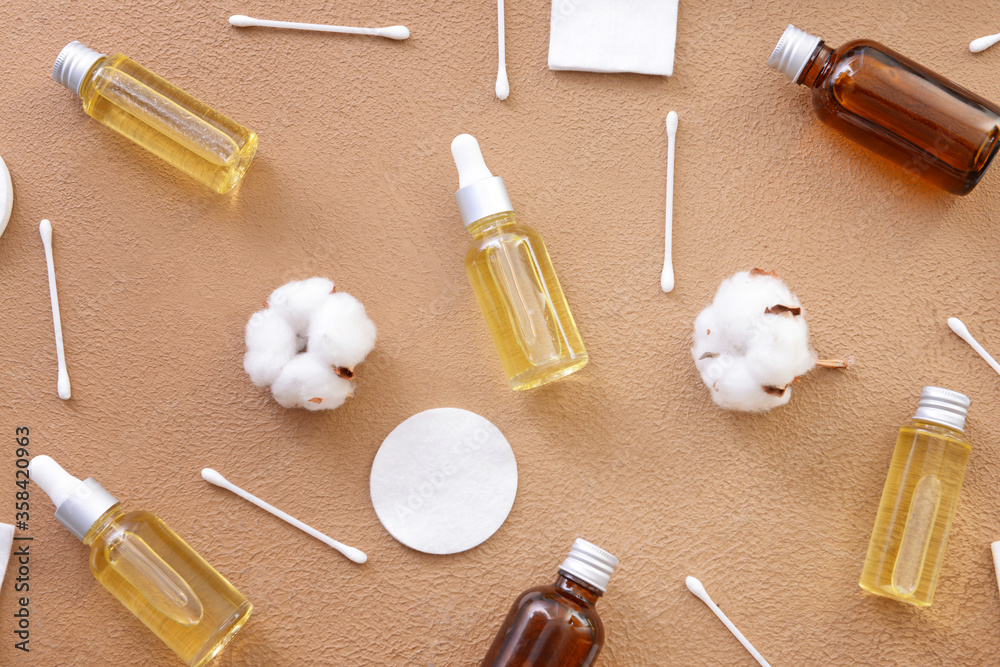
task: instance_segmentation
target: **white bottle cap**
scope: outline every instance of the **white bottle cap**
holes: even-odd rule
[[[961,393],[938,387],[930,386],[925,386],[922,391],[916,414],[914,418],[932,422],[955,428],[961,431],[963,430],[967,414],[971,401],[968,397]]]
[[[59,54],[53,67],[52,75],[53,79],[78,95],[84,78],[97,61],[107,56],[105,54],[96,52],[77,41],[72,41]]]
[[[463,134],[456,137],[451,144],[452,153],[460,177],[460,189],[454,194],[464,226],[483,218],[500,213],[513,211],[513,207],[502,178],[493,176],[485,163],[477,140],[469,134]]]
[[[66,472],[62,467],[49,456],[41,455],[33,458],[29,463],[29,477],[45,491],[56,506],[55,518],[81,541],[92,525],[106,512],[119,502],[92,477],[82,481]]]
[[[792,81],[797,82],[811,56],[822,40],[790,25],[788,25],[767,62],[767,66],[777,70],[789,77]]]
[[[569,554],[558,570],[563,573],[595,588],[602,593],[606,592],[606,588],[612,574],[619,561],[615,556],[595,545],[581,538],[576,538]]]

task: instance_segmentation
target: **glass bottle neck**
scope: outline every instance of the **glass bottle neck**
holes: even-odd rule
[[[829,61],[834,51],[822,41],[820,41],[799,77],[797,83],[811,88],[815,85],[820,75]]]
[[[506,228],[512,227],[515,223],[515,215],[513,211],[507,211],[479,219],[466,227],[466,231],[473,235],[474,238],[479,239]]]
[[[590,605],[595,605],[602,593],[596,589],[566,574],[560,569],[559,574],[554,586],[559,590],[583,601]]]
[[[120,518],[125,514],[120,504],[115,504],[102,515],[90,528],[85,535],[83,540],[84,544],[90,546]]]

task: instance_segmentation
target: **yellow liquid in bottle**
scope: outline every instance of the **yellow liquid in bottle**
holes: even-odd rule
[[[922,607],[931,605],[946,543],[972,446],[958,430],[919,420],[915,420],[900,431],[881,500],[860,583],[862,590]]]
[[[242,177],[254,156],[258,140],[255,134],[123,55],[115,54],[99,62],[83,81],[80,92],[85,112],[98,121],[149,150],[171,164],[219,193],[229,192]]]
[[[163,522],[148,511],[125,514],[117,504],[103,516],[86,535],[84,540],[91,548],[91,568],[95,578],[187,663],[192,667],[205,665],[220,652],[247,620],[252,610],[251,603]]]
[[[509,212],[483,218],[466,228],[476,238],[467,253],[465,262],[468,275],[512,389],[518,390],[529,389],[565,376],[587,365],[588,357],[542,239],[533,229],[515,223],[514,214]]]

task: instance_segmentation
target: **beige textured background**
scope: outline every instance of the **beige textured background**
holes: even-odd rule
[[[681,2],[674,78],[551,72],[546,69],[550,3],[508,1],[509,101],[495,100],[495,6],[491,1],[88,2],[10,0],[0,10],[0,151],[11,171],[17,195],[10,226],[0,241],[0,519],[14,518],[14,428],[30,426],[32,454],[50,454],[79,476],[93,475],[131,507],[155,510],[256,604],[255,615],[218,665],[465,665],[478,661],[517,592],[550,580],[574,537],[585,535],[623,561],[600,605],[608,636],[602,665],[751,665],[750,657],[682,583],[697,574],[730,617],[775,665],[980,665],[1000,663],[1000,602],[987,543],[1000,538],[999,378],[945,326],[947,316],[960,315],[988,348],[1000,352],[999,166],[965,199],[932,191],[834,135],[814,120],[807,93],[763,65],[789,21],[836,44],[858,36],[878,39],[991,99],[1000,100],[1000,49],[971,56],[967,41],[997,28],[991,2]],[[577,376],[528,394],[509,392],[461,264],[467,241],[455,211],[450,139],[464,130],[477,135],[524,219],[544,234],[593,362]],[[452,405],[483,413],[505,432],[519,460],[520,490],[508,522],[484,546],[453,557],[425,556],[399,545],[380,527],[368,497],[368,468],[383,437],[417,410]],[[861,595],[857,582],[896,432],[927,382],[966,392],[974,399],[968,431],[975,447],[934,606],[925,612]],[[238,193],[220,198],[99,126],[48,76],[54,57],[71,38],[108,52],[123,51],[261,134],[260,154]],[[820,354],[856,356],[850,372],[817,371],[796,387],[791,405],[760,417],[716,410],[689,357],[691,323],[723,278],[754,265],[780,272],[805,303]],[[273,287],[319,273],[364,301],[381,334],[376,350],[360,368],[357,398],[333,413],[286,412],[250,383],[241,368],[243,324]],[[15,597],[9,577],[0,594],[0,663],[37,665],[180,664],[88,574],[86,549],[53,520],[49,499],[32,487],[31,654],[12,650]],[[361,567],[198,477],[206,465],[372,556]],[[231,28],[225,18],[235,12],[270,18],[411,27],[408,42]],[[73,400],[57,399],[51,320],[38,220],[51,218]],[[676,291],[659,292],[666,146],[664,116],[679,110],[675,215]]]

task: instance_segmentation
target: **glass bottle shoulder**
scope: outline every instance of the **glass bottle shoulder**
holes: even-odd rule
[[[555,585],[545,585],[525,590],[516,600],[514,604],[520,616],[537,616],[550,619],[574,617],[577,622],[585,620],[585,624],[597,629],[601,626],[601,622],[593,605],[561,589]]]
[[[540,234],[532,227],[513,220],[512,215],[510,221],[492,225],[484,225],[480,228],[475,228],[476,223],[468,229],[473,236],[466,253],[466,261],[472,261],[477,257],[496,249],[524,243],[535,249],[542,250],[545,246]]]
[[[933,422],[918,419],[914,419],[900,430],[900,436],[907,436],[915,438],[924,438],[944,441],[962,448],[967,451],[971,451],[972,445],[962,431]]]

